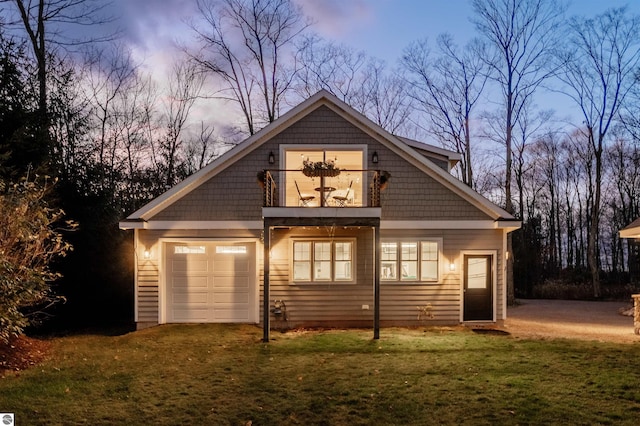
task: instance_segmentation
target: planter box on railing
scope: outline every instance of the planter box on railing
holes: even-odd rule
[[[303,168],[302,172],[305,176],[310,177],[337,177],[340,173],[340,169],[317,169]]]

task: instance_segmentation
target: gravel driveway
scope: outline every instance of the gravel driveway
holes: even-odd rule
[[[601,302],[527,299],[518,301],[519,305],[508,309],[507,318],[504,324],[504,330],[517,337],[552,338],[566,338],[615,342],[640,342],[640,336],[634,334],[633,317],[621,315],[619,311],[623,308],[633,307],[632,302]]]

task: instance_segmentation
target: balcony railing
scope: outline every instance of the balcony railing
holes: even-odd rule
[[[334,173],[329,176],[321,175],[307,176],[299,169],[282,169],[278,170],[264,170],[258,174],[260,183],[263,188],[263,207],[380,207],[380,197],[382,172],[375,170],[351,170],[341,169],[339,175]]]

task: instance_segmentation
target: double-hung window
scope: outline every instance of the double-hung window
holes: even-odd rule
[[[381,279],[385,281],[413,281],[436,282],[439,280],[439,274],[440,240],[416,240],[414,241],[383,241],[381,247]]]
[[[325,240],[305,240],[303,241],[293,241],[293,282],[351,282],[354,278],[354,266],[353,257],[354,241],[350,240],[339,240],[335,241]]]

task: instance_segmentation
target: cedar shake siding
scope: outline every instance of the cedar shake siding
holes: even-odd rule
[[[376,151],[379,156],[379,164],[373,164],[369,155],[367,168],[386,170],[392,175],[388,189],[381,193],[382,220],[475,220],[490,219],[486,214],[432,178],[328,108],[323,106],[275,136],[268,142],[249,153],[232,166],[222,171],[156,215],[151,219],[160,221],[261,220],[262,192],[256,180],[256,173],[262,169],[279,169],[277,154],[275,164],[269,166],[267,159],[269,152],[279,152],[279,144],[306,144],[313,145],[344,144],[367,145],[369,153]],[[281,186],[275,174],[276,184]]]

